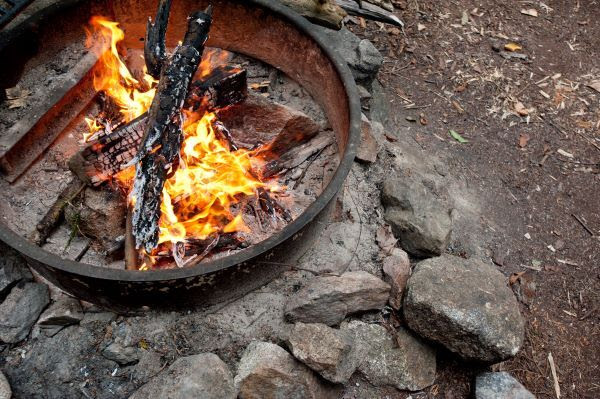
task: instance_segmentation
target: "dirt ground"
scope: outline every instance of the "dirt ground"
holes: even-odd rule
[[[555,388],[548,356],[554,360],[562,398],[600,398],[600,214],[599,210],[600,178],[600,3],[596,1],[496,1],[409,0],[395,2],[397,14],[405,23],[404,31],[377,23],[358,20],[349,29],[373,42],[386,58],[379,79],[388,96],[392,126],[410,125],[414,139],[427,154],[440,157],[447,163],[450,173],[466,182],[482,199],[482,222],[486,227],[489,256],[506,275],[522,305],[527,324],[526,345],[516,358],[494,367],[512,373],[539,398],[556,398]],[[437,383],[429,389],[428,397],[459,398],[467,395],[472,375],[481,367],[460,365],[442,357]],[[522,48],[512,53],[503,48],[511,42]],[[452,137],[451,130],[461,136]]]

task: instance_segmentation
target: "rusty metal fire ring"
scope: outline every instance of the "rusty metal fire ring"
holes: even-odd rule
[[[229,256],[187,268],[145,271],[114,270],[64,259],[33,244],[0,222],[0,239],[24,255],[35,270],[62,289],[82,299],[115,309],[134,309],[144,305],[173,307],[192,304],[212,304],[232,298],[268,282],[290,266],[276,261],[279,256],[291,252],[298,241],[304,240],[320,215],[331,205],[351,168],[360,139],[361,112],[359,98],[353,77],[346,63],[311,23],[274,0],[211,0],[214,10],[214,23],[208,45],[238,52],[253,57],[276,67],[300,83],[323,108],[337,138],[339,165],[329,183],[315,201],[295,220],[267,239]],[[102,1],[76,2],[64,0],[65,8],[75,9],[74,13],[85,14],[98,9],[111,10],[114,18],[129,30],[144,29],[147,10],[154,10],[155,1]],[[35,25],[57,22],[63,11],[60,7],[54,7],[51,12],[34,15],[17,26],[22,32],[32,25],[31,19],[35,19]],[[185,0],[179,3],[173,18],[181,20],[191,11],[205,8],[209,1]]]

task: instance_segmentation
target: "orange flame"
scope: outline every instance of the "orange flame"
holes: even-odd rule
[[[267,186],[252,173],[251,152],[246,150],[230,151],[227,145],[220,141],[215,130],[216,115],[212,113],[197,115],[186,113],[183,128],[184,138],[180,153],[181,160],[178,168],[166,182],[162,194],[159,243],[174,246],[191,238],[203,239],[214,233],[225,233],[249,231],[243,220],[241,210],[235,216],[231,208],[245,196],[253,196],[258,188]],[[105,92],[119,107],[125,121],[129,121],[148,110],[155,92],[154,88],[142,92],[140,82],[134,78],[118,54],[117,45],[125,37],[118,24],[99,17],[93,17],[91,21],[94,33],[88,32],[88,46],[92,45],[92,36],[99,36],[100,43],[111,49],[101,53],[99,71],[94,78],[94,86],[96,90]],[[228,56],[227,52],[217,50],[206,54],[196,74],[196,78],[206,76],[216,65],[225,63]],[[133,166],[114,176],[117,183],[129,192],[135,175]],[[95,120],[86,120],[90,129],[89,137],[102,127]],[[153,267],[153,256],[146,256],[140,270],[146,270]],[[145,73],[144,78],[150,88],[158,83]],[[273,191],[276,187],[268,185],[267,189]],[[255,157],[252,162],[258,162]]]

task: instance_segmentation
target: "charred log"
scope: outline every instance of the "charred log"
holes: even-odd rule
[[[156,247],[158,241],[161,195],[167,175],[167,169],[174,170],[177,165],[183,134],[181,127],[182,121],[182,108],[191,84],[192,78],[199,65],[211,22],[211,6],[204,12],[197,12],[188,17],[188,28],[181,46],[176,49],[168,64],[164,65],[160,75],[159,85],[148,114],[148,124],[144,132],[144,136],[133,162],[137,163],[132,195],[136,198],[132,216],[133,232],[136,242],[136,248],[144,248],[148,254]]]
[[[153,24],[151,18],[148,19],[145,41],[144,52],[144,57],[148,73],[156,79],[159,78],[163,64],[167,59],[165,39],[171,4],[171,0],[160,0],[155,21]]]
[[[104,131],[100,132],[95,140],[89,143],[69,160],[69,168],[82,180],[94,186],[98,186],[125,168],[127,164],[135,157],[148,123],[148,112],[110,132]],[[246,71],[231,67],[225,67],[214,70],[204,80],[193,83],[188,94],[185,105],[186,109],[213,111],[217,109],[236,104],[244,100],[247,95],[247,82]],[[230,148],[234,140],[230,140]]]

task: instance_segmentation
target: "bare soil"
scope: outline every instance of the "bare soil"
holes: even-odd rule
[[[405,23],[404,31],[377,23],[358,20],[349,29],[373,42],[386,58],[378,79],[385,89],[390,107],[390,126],[407,130],[426,154],[442,158],[447,165],[449,173],[465,182],[481,199],[481,223],[485,230],[486,253],[506,276],[522,305],[522,312],[527,321],[526,345],[516,358],[498,365],[493,369],[510,371],[539,398],[556,398],[548,357],[551,352],[556,366],[562,398],[600,398],[600,224],[600,92],[587,85],[600,78],[600,4],[596,1],[520,1],[498,2],[492,1],[410,0],[395,2],[397,14]],[[427,392],[412,397],[451,398],[467,397],[474,374],[484,367],[462,364],[440,355],[438,381]],[[523,47],[515,53],[526,55],[527,59],[513,58],[505,59],[499,51],[510,42]],[[461,143],[450,135],[451,129],[469,142]],[[521,12],[530,9],[537,11],[537,17]],[[461,248],[456,238],[451,248]]]

